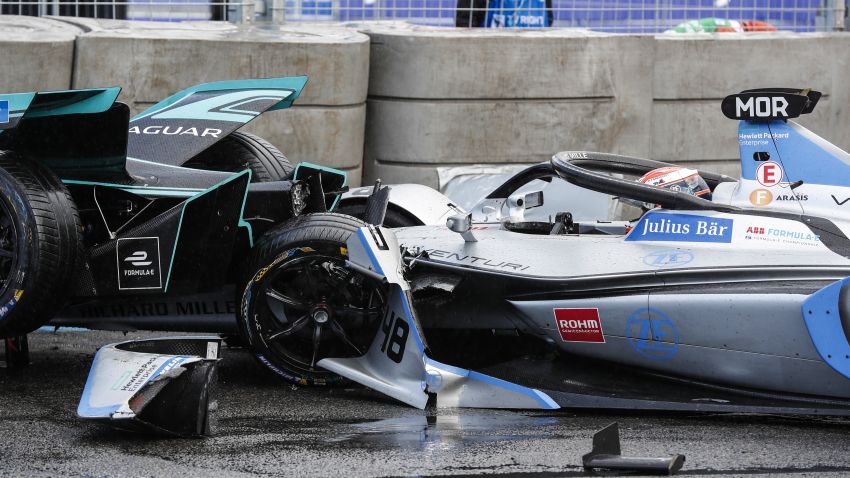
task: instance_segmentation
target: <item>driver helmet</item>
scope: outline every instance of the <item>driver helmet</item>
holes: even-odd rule
[[[638,180],[641,183],[678,192],[682,192],[705,199],[710,201],[712,197],[711,191],[705,180],[700,176],[697,170],[676,166],[669,166],[656,169],[647,173]]]

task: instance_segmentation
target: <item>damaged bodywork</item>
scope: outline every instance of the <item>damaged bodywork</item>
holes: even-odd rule
[[[105,423],[121,429],[151,432],[180,436],[200,436],[213,434],[215,427],[217,367],[220,356],[221,338],[212,337],[174,337],[129,341],[105,346],[97,351],[77,412],[79,418]]]
[[[522,170],[468,212],[450,215],[446,223],[392,229],[369,227],[347,242],[351,269],[366,270],[400,291],[368,353],[362,358],[321,360],[321,366],[416,406],[423,406],[425,392],[436,392],[437,406],[678,410],[682,411],[848,415],[850,410],[848,299],[850,268],[850,214],[841,200],[850,193],[846,179],[850,166],[850,156],[789,119],[812,111],[821,94],[809,90],[773,89],[747,91],[724,100],[723,113],[740,121],[739,139],[742,173],[740,179],[699,170],[713,196],[711,200],[638,182],[634,178],[670,164],[637,158],[581,151],[560,152],[549,162]],[[442,365],[424,338],[466,334],[470,331],[525,338],[538,342],[537,351],[553,351],[560,359],[503,354],[502,361],[482,364],[479,372]],[[562,182],[610,197],[609,216],[591,221],[570,213],[574,205],[544,201],[547,185]],[[398,368],[385,359],[387,344],[402,337],[395,324],[402,317],[409,333]],[[752,109],[735,113],[734,105],[772,101],[791,105],[773,115],[756,115]],[[525,218],[524,211],[545,205],[556,208],[547,219]],[[460,341],[460,347],[480,351],[472,341]]]

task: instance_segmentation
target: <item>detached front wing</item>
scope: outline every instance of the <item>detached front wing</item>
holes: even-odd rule
[[[79,418],[103,422],[119,428],[154,432],[179,436],[199,436],[211,434],[214,430],[214,413],[218,405],[214,397],[221,339],[217,337],[172,337],[166,338],[123,342],[104,346],[96,354],[77,412]]]

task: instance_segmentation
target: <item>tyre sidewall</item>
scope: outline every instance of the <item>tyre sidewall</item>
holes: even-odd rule
[[[23,193],[21,185],[7,172],[0,167],[0,199],[8,208],[15,226],[16,238],[16,256],[15,263],[10,271],[11,276],[9,285],[0,294],[0,333],[17,322],[16,316],[26,312],[20,306],[25,305],[28,297],[26,293],[33,281],[34,267],[37,261],[35,255],[38,248],[36,246],[35,219]]]

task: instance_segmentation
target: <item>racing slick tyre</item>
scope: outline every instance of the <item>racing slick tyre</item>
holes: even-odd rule
[[[43,165],[9,151],[0,151],[0,282],[0,336],[14,336],[30,332],[47,322],[64,303],[81,257],[81,221],[69,192],[55,174]]]
[[[344,383],[344,379],[317,366],[318,361],[326,357],[357,357],[367,351],[383,316],[386,306],[386,291],[380,282],[345,267],[347,239],[365,224],[357,219],[340,214],[322,213],[296,217],[267,232],[257,243],[248,257],[238,300],[240,304],[238,315],[240,329],[257,360],[284,379],[295,384],[320,386]]]
[[[417,226],[423,225],[422,222],[407,213],[390,205],[387,209],[383,224],[383,227],[394,228]],[[366,210],[366,203],[362,201],[353,202],[349,201],[340,204],[335,210],[335,212],[348,215],[362,220],[365,218]]]
[[[265,140],[256,135],[236,131],[232,133],[184,164],[185,167],[225,172],[238,172],[249,168],[252,172],[252,182],[268,182],[288,179],[291,175],[294,168],[282,152]]]

